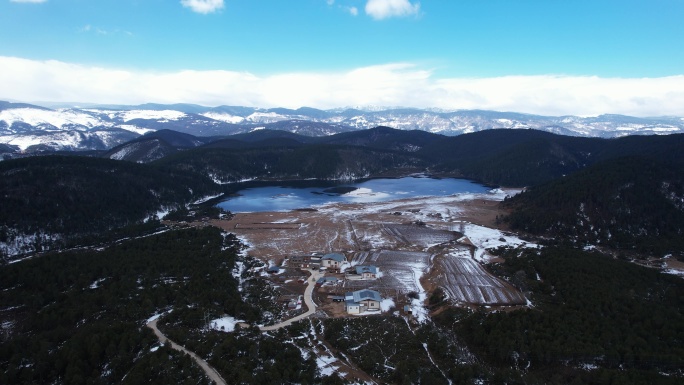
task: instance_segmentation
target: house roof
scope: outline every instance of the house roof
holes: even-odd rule
[[[344,255],[337,253],[330,253],[325,255],[320,259],[325,260],[334,260],[338,262],[342,262],[346,260],[346,259],[344,256]]]
[[[353,302],[357,303],[366,300],[374,300],[379,302],[382,300],[379,292],[372,290],[365,289],[360,291],[349,292],[345,294],[345,298],[347,302]]]
[[[378,270],[376,266],[368,265],[370,266],[365,266],[357,265],[356,267],[355,265],[356,273],[360,275],[364,273],[369,272],[367,273],[377,274]]]

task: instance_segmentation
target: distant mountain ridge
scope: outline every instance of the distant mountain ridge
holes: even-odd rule
[[[383,126],[404,130],[416,130],[452,136],[493,129],[534,129],[569,136],[611,138],[632,135],[642,135],[684,133],[684,118],[678,117],[641,118],[619,115],[603,115],[595,117],[562,116],[556,117],[507,112],[476,110],[442,111],[430,109],[400,108],[363,110],[354,108],[325,110],[303,107],[298,109],[276,108],[267,109],[236,106],[207,107],[191,104],[175,104],[167,105],[150,103],[135,106],[117,105],[92,105],[54,109],[23,103],[0,102],[0,143],[13,151],[57,151],[108,150],[150,132],[162,130],[171,130],[199,137],[226,136],[250,132],[262,129],[281,130],[308,136],[317,137]]]

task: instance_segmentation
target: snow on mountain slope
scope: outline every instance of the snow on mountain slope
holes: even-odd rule
[[[419,130],[447,135],[457,135],[492,129],[536,129],[563,135],[610,138],[631,135],[647,135],[684,133],[684,118],[674,117],[641,118],[617,115],[551,117],[517,113],[475,110],[446,111],[431,109],[400,108],[386,109],[380,108],[319,110],[304,108],[296,110],[225,106],[209,107],[193,106],[193,113],[175,110],[173,106],[157,105],[121,106],[116,109],[92,107],[86,109],[66,108],[53,110],[37,106],[3,102],[0,106],[0,144],[17,144],[23,150],[42,144],[44,148],[98,149],[105,143],[122,144],[124,138],[134,137],[158,130],[167,129],[197,136],[220,136],[252,131],[262,128],[280,130],[314,136],[321,136],[350,131],[385,126],[405,130]],[[46,132],[86,132],[99,131],[93,138],[64,135],[44,136]],[[106,141],[104,131],[112,131]]]
[[[241,123],[245,121],[245,117],[231,115],[227,113],[208,112],[199,114],[208,118],[228,123],[237,124]]]
[[[133,110],[129,111],[124,111],[119,113],[117,117],[123,121],[128,122],[132,120],[139,119],[149,120],[166,121],[178,120],[182,118],[187,116],[187,114],[178,111],[168,110],[157,111],[155,110]]]
[[[10,129],[16,123],[22,123],[42,129],[49,128],[53,128],[60,129],[67,126],[76,127],[81,126],[85,128],[94,128],[92,127],[107,125],[99,119],[81,111],[72,109],[54,110],[49,110],[30,108],[17,108],[0,111],[0,122],[5,122]]]
[[[33,147],[37,149],[45,149],[75,151],[87,149],[98,150],[104,150],[135,138],[135,134],[130,133],[126,135],[116,131],[108,131],[104,130],[98,131],[84,132],[76,130],[71,130],[67,131],[54,131],[50,132],[18,135],[0,135],[0,143],[18,146],[21,151],[26,151]]]
[[[156,130],[145,128],[141,128],[134,125],[124,124],[122,125],[118,125],[118,127],[124,130],[136,133],[136,134],[143,135],[149,132],[153,132]]]
[[[245,118],[245,120],[250,122],[257,123],[272,123],[287,120],[291,118],[274,112],[255,112]]]

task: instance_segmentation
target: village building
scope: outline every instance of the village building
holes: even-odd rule
[[[360,314],[369,311],[379,311],[382,299],[379,292],[372,290],[365,289],[352,292],[345,293],[345,308],[348,314]]]
[[[290,256],[288,260],[288,266],[294,268],[319,268],[321,261],[321,256],[302,255],[297,256]]]
[[[339,271],[343,263],[347,261],[344,255],[337,253],[330,253],[325,255],[321,258],[320,263],[321,268],[325,268],[332,271]]]
[[[365,266],[363,265],[356,265],[355,268],[356,274],[362,278],[363,279],[374,279],[378,278],[378,275],[379,271],[377,267],[372,265]]]
[[[349,280],[371,280],[379,278],[381,275],[378,267],[371,265],[358,265],[350,272],[346,273],[345,278]]]
[[[322,286],[326,284],[336,284],[339,280],[338,278],[334,277],[320,277],[316,282],[316,286]]]

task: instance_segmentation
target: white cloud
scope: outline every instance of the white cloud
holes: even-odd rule
[[[335,0],[326,0],[326,3],[330,6],[334,4]]]
[[[381,106],[430,107],[449,109],[484,109],[552,115],[595,115],[610,113],[640,116],[684,115],[684,75],[655,78],[604,78],[592,76],[541,75],[533,76],[508,76],[485,78],[437,78],[432,71],[407,63],[397,63],[364,67],[346,71],[310,73],[297,72],[263,76],[242,72],[222,70],[208,71],[187,70],[159,73],[87,66],[57,61],[40,61],[0,56],[0,100],[121,104],[158,103],[193,103],[210,106],[233,105],[297,108],[303,106],[322,108],[375,105]]]
[[[224,0],[180,0],[181,4],[185,7],[189,8],[193,11],[199,13],[205,14],[212,13],[223,8],[224,6]]]
[[[380,20],[392,17],[403,17],[418,14],[420,9],[420,3],[412,3],[408,0],[368,0],[365,7],[365,13],[377,20]]]
[[[48,0],[10,0],[10,2],[21,3],[43,3],[47,1]]]
[[[94,33],[98,35],[107,36],[107,35],[111,36],[122,35],[128,36],[130,37],[135,35],[132,32],[124,30],[117,29],[109,30],[104,29],[87,24],[78,30],[81,33]]]
[[[358,8],[353,6],[349,7],[346,8],[346,9],[351,15],[356,16],[358,15]]]

